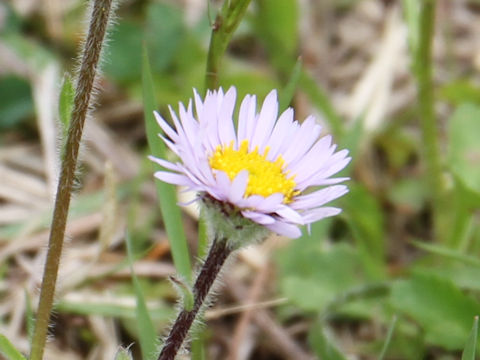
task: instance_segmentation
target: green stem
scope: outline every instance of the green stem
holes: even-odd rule
[[[435,1],[431,0],[423,0],[421,4],[420,15],[420,22],[418,46],[416,50],[415,69],[418,90],[420,123],[422,132],[422,140],[424,148],[424,154],[426,163],[427,179],[433,205],[433,226],[435,239],[440,235],[439,227],[440,223],[439,218],[441,207],[442,184],[441,177],[441,165],[439,153],[438,132],[434,110],[434,98],[432,74],[433,67],[432,60],[432,47],[434,31],[435,13]]]
[[[94,0],[92,14],[76,87],[72,116],[65,149],[60,178],[58,185],[49,241],[47,256],[41,287],[40,296],[33,337],[30,360],[41,360],[43,356],[47,333],[55,290],[60,258],[62,250],[67,218],[79,149],[84,124],[88,111],[100,54],[108,23],[112,6],[112,0]]]
[[[205,89],[216,89],[218,86],[218,74],[222,57],[235,30],[238,26],[245,13],[248,6],[251,0],[225,0],[222,9],[217,15],[212,27],[212,31],[207,59],[206,75],[205,82]]]

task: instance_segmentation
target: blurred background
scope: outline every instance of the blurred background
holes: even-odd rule
[[[480,230],[479,226],[480,182],[480,2],[473,0],[437,0],[433,56],[435,109],[444,188],[440,232],[434,237],[431,198],[427,183],[412,51],[420,27],[414,11],[418,1],[372,0],[253,0],[228,48],[219,74],[222,87],[237,86],[239,97],[254,92],[261,99],[274,87],[281,92],[293,84],[296,89],[291,103],[300,122],[312,112],[340,146],[349,148],[354,159],[344,174],[351,176],[350,193],[336,204],[345,210],[339,217],[314,224],[311,234],[293,241],[273,236],[261,245],[244,249],[229,265],[213,306],[205,312],[205,327],[199,334],[207,359],[460,359],[475,317],[480,314]],[[167,277],[175,273],[156,195],[144,127],[141,83],[142,43],[148,48],[160,112],[167,118],[166,106],[190,99],[193,87],[203,91],[207,53],[213,19],[223,2],[200,0],[124,0],[119,3],[116,18],[110,32],[92,115],[87,121],[76,190],[67,227],[67,237],[46,359],[113,359],[120,345],[130,347],[135,359],[140,359],[135,293],[126,256],[125,233],[128,228],[136,258],[133,268],[139,279],[158,333],[163,334],[174,314],[177,295]],[[87,0],[3,0],[0,4],[0,332],[25,353],[42,273],[63,135],[59,117],[59,93],[66,75],[74,78],[86,22]],[[197,216],[194,208],[184,211],[184,222],[193,262],[197,262]]]

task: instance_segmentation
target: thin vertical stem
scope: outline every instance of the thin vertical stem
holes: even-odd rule
[[[194,301],[193,309],[189,310],[183,309],[179,314],[167,338],[160,354],[157,360],[174,360],[176,355],[181,347],[192,325],[204,303],[206,298],[222,267],[232,250],[228,245],[227,239],[214,239],[207,257],[197,278],[193,289]]]
[[[99,59],[112,5],[112,0],[95,0],[79,73],[76,89],[72,114],[58,186],[50,234],[47,256],[42,282],[39,302],[32,342],[30,360],[41,360],[43,356],[51,310],[53,302],[59,265],[63,244],[67,218],[79,149],[84,124],[88,111]]]
[[[207,58],[207,62],[205,84],[205,90],[218,88],[218,76],[221,61],[233,33],[238,26],[251,0],[225,0],[222,8],[216,17],[214,22],[212,25],[212,31]]]
[[[427,181],[429,186],[433,207],[434,236],[439,237],[439,220],[441,196],[442,192],[441,169],[441,165],[439,153],[438,132],[434,110],[434,96],[432,74],[433,70],[432,51],[432,46],[434,33],[435,13],[435,0],[422,0],[420,11],[419,42],[416,50],[415,69],[418,89],[420,121],[426,166],[427,174]]]

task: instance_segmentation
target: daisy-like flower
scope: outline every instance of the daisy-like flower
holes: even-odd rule
[[[194,91],[195,115],[191,99],[186,109],[180,102],[178,115],[170,108],[175,130],[156,112],[156,118],[167,137],[160,135],[169,148],[181,159],[175,163],[152,157],[151,159],[170,171],[159,171],[154,174],[157,178],[168,183],[184,186],[190,189],[219,203],[228,204],[246,218],[265,227],[278,234],[293,238],[301,236],[299,225],[308,225],[323,218],[338,214],[342,210],[324,205],[348,192],[347,186],[339,184],[349,178],[332,176],[344,168],[350,160],[347,149],[335,152],[336,146],[329,135],[320,138],[321,126],[316,123],[313,116],[309,116],[301,123],[295,122],[293,109],[289,108],[278,117],[278,105],[276,90],[269,93],[258,114],[256,108],[256,96],[248,95],[242,100],[236,128],[233,117],[236,101],[236,89],[232,86],[225,94],[222,89],[208,92],[204,100]]]

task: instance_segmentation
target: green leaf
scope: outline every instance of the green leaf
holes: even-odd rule
[[[442,256],[462,262],[462,263],[477,267],[480,267],[480,260],[476,257],[467,255],[455,250],[450,249],[439,245],[431,244],[419,241],[412,241],[412,244],[419,248],[434,254]]]
[[[30,84],[25,80],[15,76],[8,76],[0,78],[0,130],[11,128],[18,125],[28,116],[32,115],[34,111],[33,101],[32,98]]]
[[[133,269],[133,259],[131,239],[128,233],[126,235],[126,240],[128,257],[131,270],[132,281],[136,297],[136,307],[137,325],[139,333],[139,337],[143,360],[153,360],[157,350],[157,340],[156,331],[152,321],[147,307],[142,289]]]
[[[0,334],[0,353],[4,355],[6,358],[6,360],[26,360],[26,359],[13,345],[5,336]]]
[[[290,78],[288,82],[281,92],[279,98],[279,107],[280,113],[287,109],[292,100],[298,85],[303,65],[301,58],[298,59],[291,73]]]
[[[71,117],[71,112],[72,112],[75,93],[73,83],[71,77],[65,74],[63,82],[60,93],[59,100],[59,115],[62,126],[62,130],[63,138],[66,139]]]
[[[280,52],[288,57],[293,56],[297,49],[298,35],[298,2],[295,0],[262,0],[258,2],[258,16],[257,20],[259,29],[261,34],[265,39],[266,46],[271,48],[270,51]]]
[[[385,248],[383,225],[384,223],[383,211],[380,206],[377,199],[363,186],[358,184],[349,184],[350,191],[345,197],[340,200],[341,206],[345,211],[346,218],[356,240],[360,251],[362,261],[370,276],[374,279],[381,279],[384,275],[383,267]]]
[[[418,45],[419,39],[419,20],[420,6],[418,0],[403,0],[404,14],[407,23],[408,29],[408,41],[411,53],[416,53]]]
[[[179,273],[187,282],[191,281],[192,274],[189,254],[181,216],[181,212],[177,204],[175,186],[156,180],[157,195],[167,234],[170,242],[172,255],[176,268]],[[142,80],[144,107],[144,113],[147,139],[152,155],[159,158],[165,158],[166,154],[166,149],[164,143],[157,135],[161,130],[154,117],[153,113],[156,108],[155,93],[146,47],[144,47],[143,54]],[[163,169],[156,163],[152,165],[155,171]]]
[[[477,136],[480,132],[480,107],[472,104],[464,104],[457,109],[449,120],[449,130],[448,165],[453,172],[463,184],[471,190],[480,193],[480,143]]]
[[[321,322],[317,322],[311,329],[309,332],[308,339],[310,346],[319,358],[325,360],[345,360],[348,358],[343,354],[342,354],[336,345],[332,335],[328,332]]]
[[[133,81],[139,78],[141,74],[141,68],[142,60],[141,55],[142,49],[143,29],[137,24],[130,21],[120,21],[112,30],[109,41],[109,46],[105,49],[106,56],[109,60],[104,63],[104,69],[105,73],[115,80],[121,82],[126,82]]]
[[[146,40],[150,54],[153,60],[151,63],[154,72],[161,72],[166,70],[174,58],[181,42],[186,32],[183,23],[183,15],[179,7],[166,4],[167,3],[152,3],[147,7],[146,26]]]
[[[478,340],[478,325],[479,317],[475,315],[474,319],[474,323],[470,334],[467,343],[463,352],[461,360],[475,360],[476,356],[476,348]]]
[[[399,281],[393,284],[391,295],[391,303],[398,310],[412,318],[424,328],[426,341],[431,344],[440,346],[449,350],[459,350],[463,348],[465,340],[470,332],[472,318],[480,313],[480,304],[472,298],[466,295],[451,282],[437,277],[416,274],[409,280]]]
[[[480,104],[480,88],[475,85],[470,81],[465,79],[460,80],[455,80],[447,84],[440,89],[440,96],[448,101],[452,104],[457,106],[463,103],[469,103]]]

